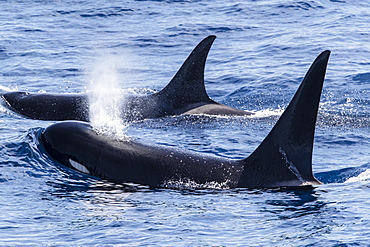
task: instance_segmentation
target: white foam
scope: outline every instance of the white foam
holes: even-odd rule
[[[0,105],[0,113],[5,113],[9,111],[1,104]],[[0,122],[2,122],[1,120]]]
[[[203,184],[200,184],[187,178],[183,178],[179,179],[171,179],[167,181],[163,182],[164,183],[160,186],[163,187],[171,189],[229,189],[230,187],[231,181],[227,180],[226,181],[221,183],[213,181],[207,182]]]
[[[262,118],[274,116],[280,116],[284,111],[284,109],[264,109],[259,111],[253,112],[255,114],[250,116],[252,118]]]
[[[1,85],[0,86],[0,91],[9,92],[16,91],[19,89],[17,87],[13,88],[8,87]]]
[[[358,175],[359,176],[353,177],[352,177],[346,180],[345,183],[357,182],[361,181],[365,181],[370,180],[370,169],[368,169],[366,170]]]

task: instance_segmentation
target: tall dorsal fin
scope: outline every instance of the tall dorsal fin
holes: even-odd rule
[[[259,187],[258,184],[265,188],[268,183],[272,187],[277,187],[290,181],[292,186],[308,183],[319,183],[314,177],[312,170],[312,156],[315,128],[321,93],[329,57],[331,51],[323,51],[316,59],[311,66],[296,93],[288,106],[269,134],[253,153],[247,158],[242,161],[245,168],[239,182],[238,187],[250,187],[249,184],[253,184],[253,187]]]
[[[203,102],[213,102],[209,97],[206,92],[204,81],[204,73],[206,60],[210,49],[213,43],[216,38],[216,36],[211,35],[202,40],[194,49],[191,53],[178,71],[167,86],[156,94],[160,97],[166,101],[171,102],[172,106],[176,108],[182,107],[184,105],[192,103]]]

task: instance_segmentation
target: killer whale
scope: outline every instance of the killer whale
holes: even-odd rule
[[[291,101],[269,134],[249,157],[239,160],[235,160],[192,152],[164,146],[146,144],[135,140],[114,140],[104,135],[99,134],[86,122],[71,121],[59,122],[49,126],[41,133],[39,139],[43,148],[50,157],[57,162],[81,172],[117,183],[133,183],[145,185],[152,187],[165,187],[168,182],[189,180],[198,184],[217,183],[222,184],[230,188],[240,187],[251,188],[266,188],[314,185],[321,184],[313,175],[312,168],[312,155],[317,114],[330,51],[324,51],[315,59]]]
[[[133,94],[125,96],[121,106],[121,118],[128,121],[140,120],[150,118],[155,118],[173,115],[190,114],[231,115],[251,115],[252,113],[227,106],[210,99],[206,91],[204,83],[204,73],[207,56],[216,36],[211,35],[202,40],[194,49],[182,65],[178,71],[166,87],[156,93],[148,95],[135,95]],[[3,105],[9,109],[21,115],[32,119],[47,120],[72,120],[89,121],[89,98],[88,94],[35,94],[24,92],[8,92],[1,95]]]

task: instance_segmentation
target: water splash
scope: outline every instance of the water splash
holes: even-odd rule
[[[0,92],[7,92],[18,91],[18,86],[16,85],[13,87],[12,88],[8,86],[0,85]]]
[[[284,111],[284,109],[283,108],[280,108],[276,109],[265,109],[253,112],[256,114],[250,116],[250,118],[264,118],[269,117],[280,116]]]
[[[366,169],[365,171],[361,173],[357,176],[348,178],[345,182],[346,183],[356,182],[363,181],[368,181],[370,178],[370,169]]]
[[[120,78],[118,70],[122,60],[118,55],[110,54],[109,53],[101,56],[94,64],[89,75],[89,84],[88,91],[90,110],[90,121],[93,127],[100,133],[106,134],[110,136],[121,138],[125,138],[125,124],[121,117],[121,103],[124,99],[124,95],[120,89],[120,81],[125,81]]]
[[[207,182],[203,184],[198,183],[188,178],[174,178],[163,182],[160,187],[162,187],[170,189],[216,189],[230,189],[230,185],[233,181],[227,180],[224,182],[219,182],[213,181]]]

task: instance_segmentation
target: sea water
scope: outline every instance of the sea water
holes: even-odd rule
[[[311,190],[292,191],[279,189],[255,190],[221,188],[215,185],[200,189],[185,183],[177,189],[149,189],[144,186],[129,184],[119,185],[106,182],[63,167],[45,155],[38,141],[39,133],[54,121],[29,120],[0,107],[0,246],[223,246],[368,246],[370,242],[369,180],[370,110],[370,48],[369,39],[370,3],[366,1],[283,1],[277,0],[245,1],[197,0],[59,1],[35,0],[15,1],[5,0],[0,2],[0,92],[17,91],[46,93],[89,93],[95,90],[90,82],[100,84],[103,102],[108,108],[120,101],[121,92],[131,91],[145,93],[158,91],[168,83],[194,47],[207,35],[217,35],[207,60],[205,75],[206,88],[212,99],[237,108],[256,112],[256,117],[231,117],[181,116],[146,120],[119,127],[122,122],[108,120],[113,126],[112,132],[117,131],[144,142],[172,146],[194,151],[235,159],[247,157],[259,144],[268,133],[290,100],[313,60],[322,50],[332,50],[322,96],[316,130],[313,163],[314,175],[324,183]],[[116,107],[101,112],[113,111],[107,119],[115,115]],[[107,126],[107,121],[96,125]]]

